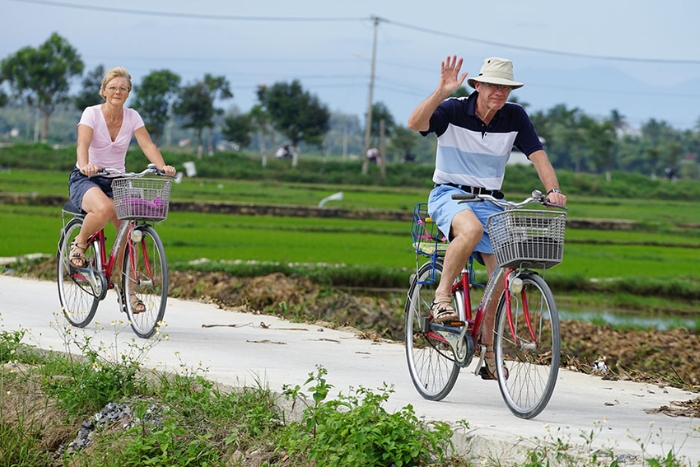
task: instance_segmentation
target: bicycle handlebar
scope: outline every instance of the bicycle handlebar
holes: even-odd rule
[[[159,169],[157,169],[156,164],[148,164],[147,168],[141,172],[137,173],[133,172],[121,172],[120,170],[112,168],[103,168],[99,169],[97,173],[93,175],[89,176],[89,178],[96,176],[117,175],[125,177],[134,178],[142,177],[146,175],[152,175],[150,174],[171,178],[176,178],[176,176],[170,175]]]
[[[531,196],[527,198],[523,201],[518,203],[495,198],[493,196],[486,194],[476,194],[472,193],[456,194],[452,195],[452,200],[459,200],[460,203],[467,202],[477,202],[490,201],[497,205],[507,209],[516,209],[521,208],[529,204],[536,203],[544,206],[567,210],[568,207],[548,202],[545,194],[538,190],[534,190]]]

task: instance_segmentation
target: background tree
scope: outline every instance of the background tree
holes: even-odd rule
[[[470,93],[467,87],[463,86],[460,86],[457,90],[452,93],[451,93],[449,97],[457,97],[455,98],[463,97],[467,97],[471,94]]]
[[[77,110],[82,111],[88,107],[103,103],[104,101],[103,97],[100,95],[100,91],[105,72],[104,66],[100,64],[93,70],[85,75],[81,83],[81,89],[77,95],[73,98],[73,102]]]
[[[407,152],[411,154],[415,157],[415,149],[418,144],[421,137],[418,133],[404,126],[396,125],[394,129],[390,142],[390,147],[394,154],[393,158],[396,163],[397,159],[402,160],[404,156]]]
[[[139,112],[143,119],[147,130],[152,134],[156,145],[160,145],[163,133],[166,125],[171,116],[171,107],[172,103],[177,96],[181,79],[180,76],[168,70],[165,69],[151,72],[143,78],[140,85],[135,88],[136,96],[133,106]]]
[[[73,77],[81,74],[84,68],[84,64],[76,50],[66,40],[54,32],[47,41],[35,49],[28,46],[11,55],[0,63],[0,72],[7,81],[14,94],[18,99],[23,100],[31,107],[38,109],[44,117],[44,123],[41,135],[42,141],[46,141],[50,117],[57,107],[69,101],[70,82]]]
[[[248,147],[252,142],[252,135],[255,131],[255,127],[253,123],[253,117],[249,114],[238,114],[230,113],[225,118],[221,130],[223,135],[227,140],[238,144],[240,148]]]
[[[377,102],[372,105],[372,125],[370,133],[371,134],[372,142],[371,146],[378,147],[379,145],[380,138],[385,137],[389,137],[393,132],[395,126],[396,126],[394,118],[385,104],[381,102]],[[380,135],[380,127],[382,119],[384,122],[384,135]]]
[[[5,92],[1,87],[0,90],[0,107],[4,107],[9,102],[9,98]],[[1,72],[0,73],[0,86],[2,86],[4,79]]]
[[[216,77],[206,73],[203,80],[181,88],[179,92],[178,99],[173,106],[174,113],[183,117],[184,121],[181,128],[191,128],[195,131],[197,142],[197,156],[201,157],[203,145],[202,133],[205,128],[212,130],[215,124],[214,119],[215,115],[221,115],[224,111],[213,106],[216,99],[227,99],[233,97],[228,81],[222,76]],[[210,140],[210,152],[211,150],[211,138]]]
[[[270,121],[270,117],[264,109],[261,104],[255,104],[248,113],[251,119],[251,124],[254,128],[258,142],[258,146],[262,154],[265,154],[267,149],[267,141],[271,138],[274,133],[274,129]]]
[[[324,139],[324,154],[329,155],[336,154],[340,154],[343,159],[347,158],[349,154],[358,154],[362,152],[363,146],[364,132],[361,125],[359,117],[356,115],[337,112],[332,112],[329,121],[329,130]]]
[[[617,139],[615,125],[614,121],[608,120],[599,123],[587,117],[585,121],[586,137],[586,144],[590,149],[593,159],[597,165],[605,170],[606,178],[608,182],[611,180],[611,173],[614,162]]]
[[[318,98],[305,91],[297,79],[290,83],[280,82],[268,87],[262,86],[258,88],[257,96],[262,108],[267,114],[274,128],[287,137],[294,148],[302,141],[314,145],[321,146],[324,136],[329,130],[330,113],[327,107],[320,102]],[[297,161],[297,151],[293,151],[293,166]]]

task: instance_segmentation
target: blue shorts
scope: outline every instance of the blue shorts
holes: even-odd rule
[[[462,194],[466,193],[458,188],[446,185],[441,185],[436,187],[431,191],[428,202],[428,212],[430,216],[437,225],[441,232],[451,240],[451,226],[453,218],[456,214],[462,211],[469,210],[473,212],[481,222],[484,229],[484,233],[480,241],[475,248],[472,256],[478,261],[483,264],[479,254],[473,254],[477,253],[494,254],[493,249],[486,228],[486,223],[489,216],[503,211],[504,209],[490,201],[476,202],[462,202],[451,199],[452,194]]]
[[[100,188],[109,198],[113,198],[112,185],[113,178],[108,178],[100,176],[91,178],[81,173],[77,167],[71,171],[69,178],[69,196],[72,203],[77,207],[82,209],[82,203],[85,193],[89,190],[94,187]]]

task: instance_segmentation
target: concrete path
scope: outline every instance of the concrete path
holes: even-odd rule
[[[553,396],[545,411],[533,420],[518,419],[506,408],[496,381],[484,381],[473,375],[473,368],[464,369],[451,394],[441,402],[425,401],[415,391],[408,373],[403,344],[359,339],[352,330],[333,330],[314,325],[292,323],[269,316],[222,310],[215,305],[170,298],[165,318],[167,339],[161,339],[145,353],[146,365],[165,370],[183,372],[206,371],[207,378],[227,385],[262,384],[279,391],[285,384],[302,386],[318,364],[328,369],[327,381],[346,395],[351,387],[380,388],[386,382],[396,389],[385,408],[394,411],[411,404],[418,416],[428,420],[442,420],[458,426],[459,421],[467,421],[469,429],[457,431],[456,439],[458,450],[504,462],[519,459],[526,448],[551,446],[558,439],[575,447],[570,450],[585,456],[593,450],[612,450],[630,465],[637,465],[642,457],[665,456],[671,451],[694,467],[700,464],[700,420],[683,417],[674,418],[661,414],[647,414],[647,410],[698,397],[697,393],[639,383],[605,381],[598,377],[562,370]],[[61,315],[55,283],[0,275],[0,332],[28,329],[24,342],[43,348],[66,349],[64,330],[67,323]],[[145,342],[134,335],[116,306],[116,295],[111,290],[98,309],[95,321],[82,330],[73,330],[77,336],[85,334],[105,343],[105,354],[113,357],[121,351],[138,353]]]

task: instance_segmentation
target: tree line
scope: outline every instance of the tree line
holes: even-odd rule
[[[264,153],[282,139],[293,147],[315,148],[326,155],[361,153],[367,144],[363,136],[365,130],[356,116],[329,112],[328,107],[296,80],[258,86],[257,103],[246,113],[233,107],[227,112],[216,105],[234,98],[227,77],[207,74],[194,82],[183,84],[179,75],[168,69],[152,71],[135,84],[130,105],[140,113],[155,142],[160,145],[167,125],[175,121],[180,129],[192,131],[200,158],[206,144],[212,154],[215,138],[224,139],[242,150],[248,149]],[[555,168],[569,169],[576,172],[605,173],[609,179],[613,170],[673,178],[700,179],[700,117],[694,129],[679,131],[662,120],[649,119],[638,129],[631,128],[617,109],[604,118],[595,118],[578,109],[559,104],[548,110],[537,110],[530,115]],[[21,105],[34,109],[42,115],[41,140],[48,141],[50,119],[58,110],[73,109],[79,111],[102,102],[99,90],[106,69],[102,64],[87,72],[78,51],[58,33],[53,33],[47,41],[35,48],[27,46],[0,61],[0,104],[0,106]],[[389,161],[432,162],[436,138],[425,138],[397,123],[386,105],[378,101],[372,105],[370,145],[384,148]],[[74,95],[70,93],[71,83],[81,78],[81,89]],[[453,97],[469,96],[469,90],[461,87]],[[512,96],[510,101],[518,103],[527,109],[530,105]],[[0,120],[0,135],[4,131]]]

